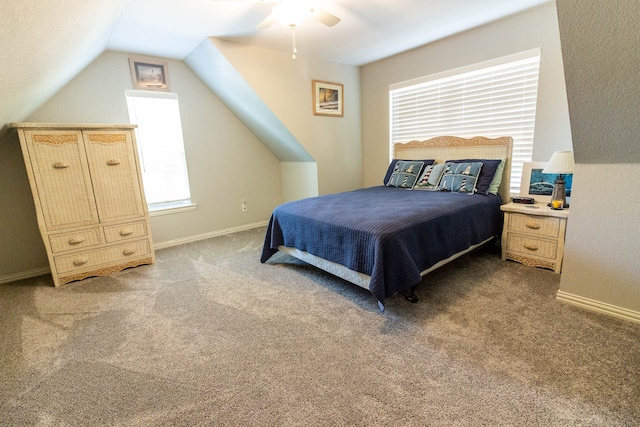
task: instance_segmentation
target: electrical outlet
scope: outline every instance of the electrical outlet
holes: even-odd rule
[[[247,202],[245,201],[243,201],[241,207],[242,212],[247,212],[248,210]]]

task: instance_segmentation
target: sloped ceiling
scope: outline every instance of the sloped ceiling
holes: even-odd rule
[[[291,50],[291,31],[279,23],[266,30],[255,30],[256,26],[269,14],[273,5],[255,0],[3,0],[1,9],[0,44],[3,53],[0,62],[0,125],[23,120],[45,102],[106,49],[177,59],[183,59],[206,38],[210,36],[282,51]],[[360,65],[380,59],[554,0],[315,0],[316,6],[343,19],[335,27],[329,28],[315,21],[302,22],[296,31],[298,48],[301,54],[339,63]]]
[[[22,120],[51,97],[106,49],[110,39],[121,8],[121,0],[46,0],[42,1],[26,0],[3,0],[1,9],[0,42],[2,57],[0,61],[0,125]]]

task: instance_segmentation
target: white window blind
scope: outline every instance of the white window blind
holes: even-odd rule
[[[464,137],[484,136],[489,137],[511,136],[514,141],[510,193],[519,194],[523,162],[531,161],[532,155],[535,120],[540,53],[539,49],[529,51],[422,78],[396,84],[390,86],[390,122],[391,150],[394,143],[428,139],[436,136],[449,135]]]
[[[131,123],[137,124],[136,133],[146,199],[150,210],[161,209],[166,207],[190,204],[190,192],[178,100],[177,95],[173,93],[142,91],[126,91],[126,95],[130,119]]]

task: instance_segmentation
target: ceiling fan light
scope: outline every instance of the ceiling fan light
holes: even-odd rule
[[[290,27],[298,25],[311,11],[310,5],[304,1],[286,0],[276,4],[273,8],[272,13],[276,18],[277,20]]]

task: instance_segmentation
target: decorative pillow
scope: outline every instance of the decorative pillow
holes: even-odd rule
[[[503,158],[497,168],[493,179],[489,187],[488,193],[491,194],[497,195],[499,190],[500,185],[503,178],[504,169],[506,162],[506,158]]]
[[[393,172],[386,186],[391,187],[412,189],[424,166],[424,162],[420,161],[405,161],[399,160],[396,164]]]
[[[447,191],[474,194],[477,180],[483,165],[481,162],[460,163],[446,162],[445,165],[444,173],[438,186],[438,191]]]
[[[466,163],[481,162],[483,165],[481,170],[480,175],[476,184],[476,193],[487,195],[491,183],[496,173],[496,171],[501,161],[500,159],[461,159],[459,160],[447,160],[448,163]]]
[[[386,186],[388,183],[391,176],[395,169],[395,167],[398,161],[420,161],[424,163],[424,165],[430,165],[432,164],[436,161],[432,159],[428,160],[407,160],[393,159],[390,163],[384,178],[383,183]]]
[[[434,191],[438,189],[438,184],[443,173],[446,165],[444,164],[430,165],[425,166],[424,170],[418,180],[415,184],[413,190],[423,190]]]

